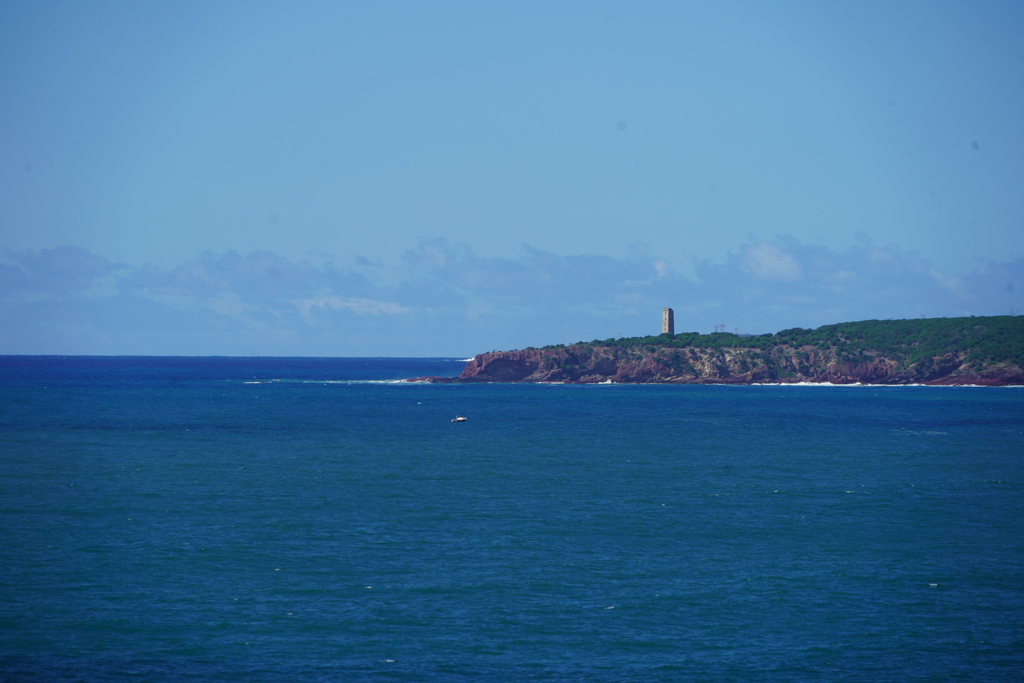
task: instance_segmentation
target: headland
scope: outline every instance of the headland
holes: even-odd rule
[[[757,336],[742,336],[724,332],[702,334],[698,332],[600,340],[475,355],[458,377],[423,377],[406,380],[439,383],[509,382],[596,383],[742,384],[785,383],[973,385],[992,386],[1024,385],[1024,316],[969,317],[961,318],[874,320],[827,325],[814,329],[794,328]]]

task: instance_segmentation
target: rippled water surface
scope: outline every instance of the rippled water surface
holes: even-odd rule
[[[0,365],[0,678],[12,680],[466,681],[473,680],[1021,680],[1024,662],[1024,388],[429,385],[391,382],[402,377],[457,374],[463,363],[449,359],[3,358]]]

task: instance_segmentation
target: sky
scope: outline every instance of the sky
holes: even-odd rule
[[[861,319],[1020,314],[1024,309],[1024,9],[1020,2],[557,2],[475,3],[465,2],[109,2],[0,4],[0,354],[445,356],[660,332],[661,307],[674,307],[677,331],[764,333]]]

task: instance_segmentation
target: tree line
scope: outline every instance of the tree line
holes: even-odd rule
[[[697,348],[706,349],[747,348],[770,352],[777,347],[803,348],[812,346],[825,351],[832,350],[841,361],[864,362],[878,355],[896,360],[903,364],[926,363],[939,355],[966,353],[965,360],[976,363],[1012,362],[1024,369],[1024,315],[891,320],[870,320],[827,325],[812,329],[794,328],[757,336],[741,336],[727,332],[703,334],[695,332],[597,340],[569,345],[548,345],[541,349],[571,348],[586,353],[586,347],[606,347],[624,349],[644,347],[651,351],[661,348]]]

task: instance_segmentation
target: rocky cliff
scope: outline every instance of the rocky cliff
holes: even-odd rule
[[[1024,316],[1002,315],[985,317],[903,319],[899,321],[865,321],[826,326],[811,330],[796,328],[758,337],[742,337],[725,333],[703,335],[696,333],[618,339],[479,354],[469,361],[459,377],[416,378],[428,382],[558,382],[591,383],[604,382],[718,384],[788,383],[807,382],[842,384],[966,384],[999,385],[1024,384]]]
[[[845,323],[808,330],[797,328],[749,339],[727,334],[702,335],[695,333],[581,343],[573,345],[480,354],[470,360],[458,378],[415,378],[432,382],[711,383],[799,383],[948,384],[1005,385],[1024,384],[1024,317],[1003,316],[986,318],[931,319]]]
[[[583,345],[552,349],[485,353],[474,356],[458,378],[417,378],[434,382],[491,382],[650,383],[794,383],[955,384],[999,385],[1024,384],[1024,374],[1016,364],[1007,363],[978,368],[964,362],[963,354],[950,354],[932,359],[932,363],[903,366],[896,360],[880,357],[861,362],[841,362],[834,351],[824,351],[812,346],[800,347],[779,346],[769,352],[743,348],[721,349],[608,348]]]

